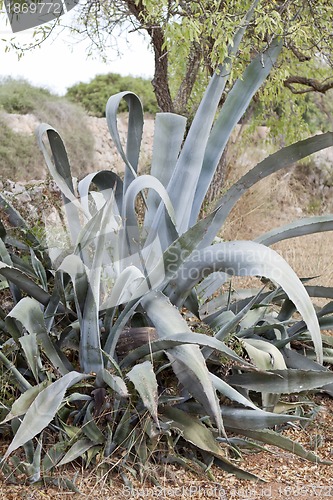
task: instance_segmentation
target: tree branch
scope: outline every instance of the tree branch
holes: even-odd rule
[[[324,94],[329,90],[333,88],[333,81],[325,82],[327,81],[321,82],[317,80],[300,76],[291,76],[284,81],[284,86],[288,88],[294,94],[302,94],[310,92],[318,92]],[[301,85],[306,87],[304,88],[298,89],[293,85]]]

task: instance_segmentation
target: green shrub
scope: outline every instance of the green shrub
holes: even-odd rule
[[[142,78],[136,78],[128,76],[124,77],[111,73],[106,75],[98,75],[90,83],[80,83],[69,88],[67,92],[66,97],[72,101],[81,104],[89,114],[94,116],[101,117],[105,117],[105,103],[110,95],[126,90],[130,88],[133,92],[140,96],[143,104],[143,108],[146,113],[155,114],[158,110],[156,99],[150,81]],[[120,104],[120,111],[127,111],[126,102]]]
[[[7,113],[24,114],[33,113],[45,102],[47,103],[52,97],[51,93],[46,89],[33,86],[24,80],[17,80],[10,78],[5,78],[0,83],[0,108]]]
[[[36,145],[36,141],[35,136],[30,136],[14,132],[11,128],[6,125],[6,120],[0,116],[1,137],[0,146],[0,166],[1,178],[15,180],[29,178],[36,178],[41,174],[42,156]]]

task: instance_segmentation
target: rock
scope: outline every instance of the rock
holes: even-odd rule
[[[39,125],[40,121],[32,114],[28,114],[24,115],[16,114],[2,113],[1,115],[5,120],[6,123],[14,132],[29,135],[33,135],[37,126]]]

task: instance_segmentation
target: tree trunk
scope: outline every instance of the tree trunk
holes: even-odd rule
[[[155,57],[155,70],[152,82],[158,105],[162,112],[173,112],[174,110],[168,82],[168,57],[166,49],[163,48],[164,40],[164,35],[162,29],[158,27],[155,27],[147,30],[151,38]]]
[[[167,51],[163,46],[165,41],[163,28],[157,25],[155,26],[144,26],[151,39],[154,52],[155,62],[155,70],[152,82],[158,105],[162,112],[173,112],[174,109],[171,97],[168,81],[168,55]],[[144,23],[145,15],[145,8],[142,1],[136,2],[132,0],[128,0],[127,5],[130,12],[140,23]]]
[[[218,165],[213,178],[206,195],[205,200],[205,205],[208,205],[208,209],[209,211],[217,200],[221,197],[222,193],[222,189],[224,185],[226,177],[227,161],[227,145],[224,150],[221,158]]]

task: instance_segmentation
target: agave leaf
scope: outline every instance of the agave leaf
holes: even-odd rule
[[[197,285],[196,289],[199,299],[202,304],[218,290],[224,283],[230,279],[230,275],[229,277],[228,274],[221,272],[215,272],[210,275],[204,279]]]
[[[279,350],[272,344],[263,340],[257,339],[247,339],[242,341],[244,347],[251,359],[254,364],[261,370],[283,370],[287,368],[284,360],[283,356]]]
[[[106,119],[110,133],[116,147],[126,166],[123,189],[125,193],[129,185],[137,175],[137,171],[140,147],[143,129],[143,111],[140,99],[133,93],[124,91],[110,97],[106,106]],[[126,148],[126,155],[123,149],[120,138],[117,125],[117,112],[120,102],[124,98],[127,103],[129,108],[127,141]]]
[[[181,384],[186,388],[193,397],[201,403],[209,415],[213,418],[217,425],[220,432],[224,432],[223,424],[220,413],[218,409],[218,400],[214,386],[211,380],[209,371],[206,365],[201,352],[198,346],[184,345],[167,350],[166,354],[171,364],[173,370]]]
[[[231,428],[240,430],[245,429],[264,429],[264,428],[282,424],[288,422],[300,420],[306,421],[306,418],[298,416],[286,414],[279,414],[258,409],[232,408],[234,407],[222,405],[221,408],[223,419],[226,429],[230,430]]]
[[[61,404],[66,391],[69,387],[89,376],[73,371],[65,375],[60,379],[54,382],[39,393],[26,413],[20,426],[6,452],[4,458],[6,459],[11,453],[41,432],[53,419]]]
[[[176,213],[177,221],[177,226],[181,234],[187,230],[189,226],[189,221],[197,184],[199,179],[207,143],[216,112],[218,106],[224,89],[230,75],[230,68],[232,60],[232,56],[237,53],[246,26],[253,13],[254,6],[258,2],[254,2],[248,12],[241,24],[228,51],[228,56],[223,64],[211,79],[193,120],[172,176],[168,186],[168,190]]]
[[[128,438],[130,434],[130,430],[131,416],[130,406],[127,406],[116,429],[114,433],[113,440],[109,451],[110,455],[117,445],[119,446],[124,446],[124,444]]]
[[[93,417],[90,410],[91,410],[92,403],[90,403],[87,408],[86,411],[82,427],[82,430],[85,435],[94,445],[99,444],[103,444],[105,441],[105,437],[103,433],[101,432],[93,418]]]
[[[29,297],[25,297],[12,309],[8,315],[9,318],[13,318],[21,323],[24,328],[30,333],[29,337],[21,337],[20,341],[24,349],[27,347],[27,342],[32,341],[33,339],[33,334],[37,334],[38,343],[40,342],[47,356],[56,370],[59,370],[62,375],[66,373],[73,368],[66,357],[52,341],[47,332],[43,314],[39,304],[35,299]],[[37,361],[37,351],[35,346],[30,361],[36,356],[35,360]],[[33,347],[31,343],[29,347]]]
[[[269,373],[261,372],[254,372],[249,375],[248,373],[236,374],[229,376],[227,380],[230,384],[256,391],[265,391],[273,393],[284,393],[286,394],[295,393],[317,389],[333,382],[333,373],[327,370],[323,371],[294,369],[289,368],[284,370],[273,370]]]
[[[147,241],[145,247],[141,250],[139,229],[137,223],[137,218],[135,210],[135,202],[137,194],[146,188],[153,189],[163,201],[173,225],[175,225],[175,213],[169,196],[166,190],[160,181],[149,175],[143,175],[133,180],[124,197],[123,211],[122,218],[124,222],[124,226],[121,257],[123,261],[123,268],[127,265],[123,258],[128,256],[131,260],[136,254],[142,261],[142,265],[146,276],[153,267],[156,261],[162,253],[161,243],[158,238]]]
[[[24,447],[25,453],[26,453],[26,457],[28,461],[22,461],[17,464],[18,470],[26,475],[30,483],[33,483],[40,480],[40,474],[41,454],[42,443],[39,439],[37,442],[36,451],[33,446],[32,441],[28,442]]]
[[[216,317],[214,319],[212,323],[208,322],[213,329],[219,327],[219,329],[214,336],[215,339],[223,341],[225,337],[231,333],[241,321],[251,308],[257,301],[260,294],[260,293],[256,296],[236,315],[231,311],[224,311]],[[206,360],[209,358],[213,351],[205,347],[202,352]]]
[[[122,203],[123,183],[120,177],[114,172],[107,170],[103,170],[101,171],[89,174],[82,179],[78,184],[78,190],[80,197],[81,203],[84,208],[86,213],[90,213],[89,204],[89,189],[92,182],[96,185],[106,201],[108,201],[110,197],[110,192],[114,195],[118,210],[118,214],[122,214]]]
[[[1,261],[9,266],[12,266],[13,264],[12,260],[8,252],[5,244],[3,240],[1,238],[0,241],[0,259]]]
[[[99,317],[100,303],[100,295],[101,273],[103,260],[108,233],[107,229],[109,221],[108,212],[112,207],[114,200],[115,199],[111,198],[102,209],[103,215],[101,222],[100,229],[96,238],[96,243],[92,266],[89,272],[89,283],[85,300],[80,335],[81,335],[79,348],[80,362],[85,372],[93,372],[98,373],[103,366],[103,359],[101,349]]]
[[[39,278],[42,287],[46,292],[48,287],[47,282],[47,278],[46,274],[45,269],[41,262],[37,257],[35,253],[31,247],[30,248],[30,253],[31,261],[32,265],[37,277]]]
[[[102,305],[102,309],[107,309],[130,301],[136,299],[138,294],[137,292],[141,284],[145,278],[142,272],[135,265],[131,265],[124,268],[116,279],[110,295]]]
[[[87,270],[82,261],[77,255],[69,254],[71,255],[66,256],[56,271],[61,271],[67,273],[71,278],[73,285],[75,293],[74,294],[74,298],[76,306],[76,310],[81,321],[84,308],[85,301],[89,285],[88,281]]]
[[[123,379],[118,376],[116,376],[111,373],[105,369],[102,369],[99,375],[103,378],[104,382],[115,392],[121,397],[126,399],[129,395],[127,387]]]
[[[43,313],[38,302],[34,299],[29,297],[25,297],[11,310],[8,316],[14,318],[21,323],[24,327],[30,334],[35,333],[41,334],[46,331]]]
[[[83,438],[74,443],[65,455],[61,460],[61,461],[57,463],[57,466],[61,466],[71,462],[82,456],[85,452],[93,446],[96,444],[94,442],[89,440],[90,439]]]
[[[123,219],[129,222],[129,224],[136,224],[135,205],[136,196],[137,196],[139,192],[145,189],[152,189],[156,192],[163,202],[172,221],[174,225],[176,224],[175,217],[175,212],[169,195],[162,183],[157,179],[151,175],[142,175],[136,179],[132,182],[125,195],[124,200]]]
[[[209,273],[216,271],[222,271],[241,276],[263,276],[277,282],[283,289],[296,306],[307,325],[313,341],[318,361],[322,363],[322,345],[318,320],[312,303],[303,285],[295,273],[283,258],[279,254],[268,247],[254,242],[246,241],[231,242],[215,244],[202,250],[193,260],[189,259],[180,269],[178,274],[179,280],[175,280],[177,287],[172,296],[170,293],[170,300],[180,306],[186,296],[199,280]],[[183,277],[182,282],[179,277]],[[195,270],[194,276],[192,270]]]
[[[162,410],[163,414],[166,418],[171,420],[171,427],[181,432],[183,438],[198,448],[220,459],[223,463],[223,468],[228,467],[228,472],[233,473],[239,477],[246,479],[253,479],[257,477],[240,469],[229,461],[224,455],[223,450],[218,444],[210,430],[203,424],[183,411],[173,407],[165,406]]]
[[[240,357],[231,349],[222,342],[212,337],[210,337],[204,334],[200,334],[193,332],[186,332],[172,333],[155,341],[153,341],[148,344],[137,348],[130,352],[121,362],[121,367],[126,367],[131,365],[136,361],[148,355],[148,354],[164,350],[168,350],[187,344],[207,347],[221,353],[227,358],[242,364],[242,365],[251,367],[251,364],[248,363]]]
[[[5,418],[0,424],[4,424],[14,418],[24,415],[28,410],[31,405],[39,393],[49,385],[49,381],[46,380],[41,383],[35,386],[31,387],[22,394],[19,398],[15,400],[9,412]]]
[[[181,148],[186,126],[186,118],[182,116],[171,113],[157,113],[155,120],[154,140],[153,145],[153,151],[151,167],[151,175],[160,181],[166,189],[171,177]],[[147,197],[147,209],[144,222],[144,227],[148,228],[152,226],[153,219],[161,200],[155,191],[150,190]]]
[[[170,246],[165,250],[154,268],[150,271],[147,279],[140,287],[137,292],[137,297],[145,294],[147,287],[147,281],[162,289],[166,286],[169,281],[175,276],[179,268],[195,249],[206,233],[215,215],[214,212],[204,219],[199,221],[196,225],[192,227],[181,236],[177,236]],[[152,245],[152,249],[154,251],[156,247],[151,244],[154,242],[150,239],[151,233],[146,241],[146,246]],[[163,291],[168,295],[168,287]]]
[[[84,371],[97,373],[103,366],[103,362],[100,341],[99,310],[100,286],[103,255],[105,250],[106,232],[106,227],[108,223],[108,219],[107,215],[109,208],[109,203],[108,201],[101,211],[101,221],[98,232],[95,239],[96,243],[91,269],[87,272],[85,267],[81,260],[77,257],[72,255],[66,257],[59,268],[71,275],[74,285],[77,306],[80,306],[81,313],[79,317],[80,323],[80,335],[81,335],[79,347],[81,365]],[[83,293],[81,287],[81,282],[83,282]],[[99,213],[95,215],[99,216]]]
[[[198,346],[184,345],[172,349],[167,351],[167,355],[172,363],[173,369],[177,377],[184,386],[197,400],[201,402],[209,415],[213,417],[220,431],[222,431],[223,427],[216,394],[203,356]],[[177,338],[177,333],[192,333],[186,322],[182,317],[179,312],[162,293],[156,292],[152,292],[141,300],[141,302],[149,317],[155,326],[160,337]]]
[[[19,389],[23,392],[24,392],[32,387],[30,383],[25,378],[12,362],[5,356],[1,350],[0,351],[0,361],[5,367],[7,369],[12,372],[12,373],[16,380],[18,384]]]
[[[301,401],[294,402],[284,401],[280,401],[275,405],[274,412],[277,413],[285,413],[291,411],[295,411],[297,408],[305,406],[315,407],[316,403],[312,401],[308,400],[305,400]]]
[[[42,370],[42,364],[39,351],[37,340],[37,334],[28,334],[20,337],[19,341],[21,345],[27,361],[29,369],[31,370],[36,381],[38,383],[40,379],[39,375]]]
[[[157,413],[158,401],[158,386],[153,366],[150,361],[146,361],[142,363],[135,365],[127,374],[127,376],[132,383],[139,394],[145,407],[146,407],[152,416],[158,426],[158,417]]]
[[[67,218],[73,244],[76,240],[81,227],[79,216],[79,212],[83,212],[83,209],[75,196],[70,167],[66,150],[61,137],[55,129],[46,123],[41,123],[36,130],[37,140],[50,173],[56,183],[61,191],[63,196]],[[43,137],[46,132],[54,159],[54,163],[53,163],[43,142]]]
[[[288,368],[293,368],[295,369],[316,371],[323,372],[327,372],[327,368],[319,364],[313,360],[303,355],[292,349],[287,349],[283,349],[283,354],[285,358]],[[332,396],[333,396],[333,383],[329,383],[321,387],[321,391],[323,391]]]
[[[105,343],[104,348],[105,353],[111,358],[113,358],[115,353],[116,346],[120,335],[133,314],[136,308],[140,304],[140,299],[138,300],[133,300],[127,303],[123,310],[119,315],[119,316],[114,324],[110,329],[110,331]]]
[[[217,438],[217,441],[220,442],[225,443],[237,448],[243,448],[253,450],[253,449],[262,451],[273,454],[274,452],[264,446],[262,446],[255,442],[250,440],[237,437],[233,437],[231,438]]]
[[[2,262],[0,262],[0,274],[4,276],[8,281],[16,285],[20,289],[22,290],[42,304],[47,305],[50,299],[50,295],[44,290],[39,286],[32,281],[25,273],[13,266],[9,266]]]
[[[268,427],[285,423],[291,421],[298,421],[296,420],[308,421],[308,418],[286,414],[280,414],[262,410],[258,408],[254,409],[231,407],[233,406],[220,405],[220,409],[225,427],[228,431],[232,428],[261,429]],[[207,415],[201,404],[187,400],[186,402],[177,404],[177,407],[190,414],[198,415],[202,416]]]
[[[268,246],[280,241],[309,234],[333,230],[333,215],[323,215],[325,216],[311,217],[297,220],[293,222],[270,231],[256,238],[254,241],[264,244]]]
[[[245,426],[242,428],[230,428],[230,431],[233,432],[239,433],[247,437],[272,445],[279,447],[279,448],[295,454],[300,457],[315,463],[319,463],[329,465],[333,463],[327,460],[323,460],[317,455],[310,451],[305,450],[301,444],[286,437],[272,430],[267,429],[261,430],[250,430]]]
[[[242,342],[244,347],[254,364],[261,370],[282,370],[287,369],[283,356],[277,347],[270,343],[260,339],[248,339]],[[280,392],[274,393],[263,391],[262,394],[262,404],[263,408],[270,411],[274,411],[275,406],[279,400]]]
[[[212,180],[217,166],[232,131],[234,127],[239,121],[247,109],[253,97],[269,74],[277,59],[283,46],[282,39],[276,37],[271,43],[267,51],[257,56],[253,60],[247,67],[242,77],[238,79],[229,93],[209,137],[206,148],[201,171],[196,190],[191,213],[191,223],[195,222],[199,214],[202,202]]]
[[[209,229],[206,236],[201,244],[201,248],[210,244],[218,233],[227,217],[241,196],[257,182],[271,174],[291,165],[312,154],[323,149],[333,146],[333,132],[327,132],[290,145],[269,156],[258,164],[238,180],[218,201],[216,207],[216,216]]]
[[[232,401],[234,401],[244,406],[249,407],[256,410],[260,410],[257,406],[252,403],[252,401],[246,398],[236,390],[220,378],[210,372],[210,376],[217,391],[221,393],[224,396],[228,398]]]
[[[67,448],[67,443],[64,441],[57,441],[59,442],[55,443],[52,447],[47,450],[42,461],[42,468],[44,472],[46,472],[50,470],[57,465],[58,462],[64,457],[66,448]]]

